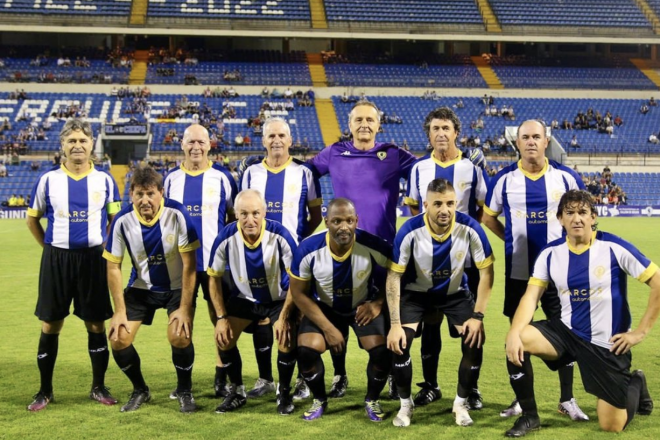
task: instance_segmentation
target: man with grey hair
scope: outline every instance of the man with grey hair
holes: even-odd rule
[[[226,413],[242,407],[246,402],[246,394],[242,379],[242,361],[236,343],[242,332],[255,323],[266,323],[274,327],[279,345],[277,364],[279,376],[277,410],[280,415],[290,415],[294,409],[290,388],[290,384],[295,368],[296,357],[294,327],[295,317],[293,302],[289,290],[289,278],[287,271],[290,267],[297,242],[281,223],[266,218],[266,201],[259,191],[250,188],[240,192],[236,199],[237,221],[226,226],[218,236],[213,244],[208,272],[210,276],[210,292],[216,315],[216,341],[231,384],[231,392],[216,409],[216,413]],[[226,300],[220,280],[227,268],[231,272],[233,285]]]
[[[263,126],[263,145],[267,151],[267,157],[262,161],[247,168],[242,178],[241,189],[256,189],[266,197],[266,218],[280,222],[299,241],[313,233],[322,220],[321,206],[322,202],[319,182],[313,175],[311,170],[289,154],[292,141],[289,124],[283,118],[276,117],[266,120]],[[253,389],[247,394],[251,397],[258,397],[276,390],[272,375],[271,356],[273,341],[273,335],[269,322],[264,322],[252,328],[255,352],[259,369],[259,378]],[[304,387],[304,381],[298,380],[297,388]],[[297,393],[297,397],[302,397],[309,392],[303,391]]]
[[[235,181],[226,168],[209,160],[210,141],[207,129],[198,124],[192,124],[184,132],[181,145],[185,158],[184,162],[170,171],[164,182],[164,193],[165,197],[182,203],[191,219],[200,241],[200,246],[197,251],[196,283],[193,294],[196,295],[200,288],[206,301],[211,322],[215,326],[216,316],[209,292],[209,279],[206,271],[209,262],[211,247],[216,237],[226,224],[235,220],[234,211],[234,199],[238,191]],[[216,372],[214,386],[216,397],[225,396],[226,377],[219,353],[216,357]],[[171,393],[171,398],[176,398],[175,393]]]
[[[65,162],[39,177],[33,189],[28,213],[27,226],[37,242],[43,249],[39,281],[39,293],[35,314],[42,322],[37,361],[41,377],[41,388],[27,409],[31,411],[41,411],[53,400],[52,378],[58,350],[59,335],[73,301],[75,314],[84,321],[88,332],[88,348],[92,365],[93,377],[90,398],[106,405],[113,405],[118,402],[112,397],[104,383],[109,357],[104,321],[113,315],[108,289],[105,261],[102,257],[108,226],[120,208],[120,198],[116,183],[109,173],[95,169],[90,159],[94,148],[93,129],[88,122],[76,118],[67,120],[59,135]],[[44,215],[48,220],[47,230],[43,229],[40,220]]]

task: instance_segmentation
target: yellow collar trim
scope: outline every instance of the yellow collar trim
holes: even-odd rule
[[[455,226],[455,222],[456,218],[454,214],[451,224],[445,234],[441,236],[434,233],[429,223],[428,216],[428,212],[424,214],[423,220],[428,231],[433,239],[439,242],[443,242],[447,240],[450,236]]]
[[[334,254],[331,249],[330,244],[329,230],[326,234],[326,244],[328,248],[330,254],[333,259],[334,260],[338,262],[343,262],[351,256],[352,252],[355,242],[356,238],[354,234],[353,244],[352,242],[350,249],[344,254],[344,255],[340,257]]]
[[[266,220],[264,219],[263,218],[260,234],[258,238],[255,242],[254,244],[250,244],[245,238],[242,231],[241,227],[240,222],[237,222],[237,228],[241,235],[241,238],[246,247],[250,249],[256,249],[260,244],[263,238],[265,230]]]
[[[544,176],[548,169],[549,165],[548,159],[546,157],[544,166],[540,172],[536,174],[532,174],[523,169],[522,163],[522,159],[519,160],[517,164],[520,170],[525,176],[531,180],[535,181],[538,180]]]
[[[458,152],[458,156],[455,158],[447,162],[442,162],[439,160],[434,156],[434,152],[431,153],[431,157],[435,164],[443,168],[446,168],[455,164],[459,162],[462,158],[462,153],[459,149]]]
[[[589,250],[596,238],[596,231],[593,231],[592,234],[589,244],[583,248],[579,250],[578,250],[572,246],[567,235],[566,239],[569,251],[577,255],[580,255]]]
[[[181,164],[181,169],[184,173],[193,177],[199,176],[212,167],[212,162],[208,160],[208,166],[205,168],[201,170],[197,170],[193,171],[186,168],[185,168],[184,164]]]
[[[262,163],[263,163],[264,168],[270,172],[275,173],[275,174],[280,172],[286,168],[287,166],[291,164],[293,160],[293,156],[289,156],[289,158],[280,166],[275,168],[271,167],[267,164],[267,160],[268,159],[264,158]]]
[[[83,179],[93,172],[95,169],[93,162],[89,161],[90,167],[90,169],[82,174],[78,175],[73,174],[70,170],[66,168],[64,164],[61,164],[60,167],[66,175],[70,177],[76,181],[79,181]]]
[[[148,227],[152,227],[160,218],[164,210],[164,199],[165,198],[161,199],[160,207],[158,212],[151,221],[147,221],[142,217],[137,208],[133,204],[133,209],[136,216],[139,222],[143,225]]]

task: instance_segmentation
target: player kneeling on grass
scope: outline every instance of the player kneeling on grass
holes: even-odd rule
[[[474,388],[482,362],[485,333],[483,325],[484,312],[491,293],[493,280],[493,260],[492,251],[485,233],[477,221],[465,214],[456,211],[456,192],[448,180],[439,178],[431,181],[427,188],[427,197],[424,202],[425,212],[408,220],[397,233],[394,244],[393,262],[387,276],[387,299],[390,312],[391,327],[387,340],[388,348],[393,351],[393,373],[402,405],[393,422],[395,426],[405,427],[410,425],[414,406],[411,396],[411,385],[413,373],[410,351],[417,327],[426,314],[436,311],[444,313],[450,325],[450,334],[454,337],[461,337],[462,358],[458,370],[458,386],[452,409],[458,426],[468,426],[474,424],[468,412],[467,399]],[[479,271],[480,276],[476,305],[469,289],[464,271],[466,259],[469,254]]]
[[[337,353],[344,352],[349,326],[353,328],[361,347],[369,353],[369,362],[367,366],[367,393],[365,399],[366,412],[371,421],[380,422],[384,417],[378,398],[386,383],[392,357],[386,347],[385,317],[382,313],[384,280],[380,280],[381,296],[375,298],[373,285],[379,281],[372,279],[374,264],[386,269],[390,262],[392,248],[385,240],[357,228],[358,220],[354,204],[346,198],[336,198],[329,203],[325,223],[328,230],[314,235],[304,240],[296,252],[291,269],[291,292],[295,302],[304,315],[300,327],[298,341],[298,354],[299,368],[314,397],[312,407],[304,413],[303,419],[310,421],[322,416],[327,406],[327,396],[324,379],[325,370],[321,355],[328,348]]]
[[[291,414],[294,410],[290,385],[296,364],[295,335],[295,307],[289,294],[289,278],[287,272],[291,264],[297,244],[288,231],[281,223],[266,219],[266,202],[261,193],[253,189],[247,189],[238,194],[234,203],[238,220],[226,226],[216,239],[212,247],[208,273],[210,277],[210,294],[217,316],[215,333],[221,359],[230,382],[230,393],[216,409],[216,413],[226,413],[246,405],[246,396],[242,375],[242,363],[240,353],[236,344],[241,334],[250,324],[269,319],[279,344],[277,362],[279,378],[277,393],[277,412],[282,415]],[[227,267],[230,271],[234,286],[225,303],[220,280]]]
[[[612,234],[596,231],[596,211],[590,194],[580,190],[570,190],[562,196],[556,215],[568,236],[549,243],[538,256],[528,287],[517,309],[506,342],[507,360],[518,366],[528,361],[531,354],[541,357],[552,369],[576,360],[579,366],[585,390],[598,398],[597,411],[600,427],[605,431],[620,432],[629,424],[635,414],[649,415],[653,408],[653,402],[649,394],[644,374],[640,369],[630,373],[631,359],[630,349],[641,342],[651,329],[660,312],[660,272],[657,265],[650,261],[631,244]],[[510,437],[520,437],[541,427],[534,396],[533,376],[529,374],[510,379],[523,413],[506,435]],[[632,322],[627,297],[626,275],[630,275],[650,286],[650,296],[646,312],[635,330],[630,330]],[[561,303],[562,315],[550,320],[531,322],[538,303],[550,283],[554,284]]]
[[[110,323],[109,336],[115,361],[133,384],[134,389],[128,402],[120,408],[122,412],[136,411],[144,403],[150,401],[151,395],[142,375],[139,356],[133,345],[133,341],[141,324],[151,325],[156,309],[166,308],[169,316],[168,329],[168,339],[172,347],[172,359],[178,378],[176,392],[181,412],[187,413],[196,411],[196,406],[192,393],[192,369],[194,361],[194,349],[192,341],[193,291],[195,285],[196,249],[200,246],[197,235],[184,206],[177,202],[163,198],[162,176],[150,167],[136,169],[131,181],[130,192],[132,204],[122,209],[113,222],[104,256],[108,261],[108,282],[115,306],[115,312]],[[126,249],[129,253],[133,266],[132,275],[126,289],[122,290],[121,263]]]

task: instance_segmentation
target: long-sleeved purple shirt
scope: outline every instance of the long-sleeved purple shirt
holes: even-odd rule
[[[411,168],[418,158],[393,144],[376,142],[374,148],[364,151],[357,149],[352,142],[338,142],[324,149],[307,163],[321,176],[330,174],[335,197],[344,197],[352,200],[356,207],[358,218],[358,227],[382,238],[392,243],[396,232],[396,208],[399,196],[399,183],[401,178],[407,179]]]

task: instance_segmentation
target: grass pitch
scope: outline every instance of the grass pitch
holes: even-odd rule
[[[55,402],[42,412],[33,414],[24,409],[39,386],[39,374],[35,359],[41,324],[33,314],[36,301],[40,251],[21,219],[0,221],[2,319],[0,323],[0,438],[88,439],[153,439],[157,438],[190,439],[310,439],[341,439],[458,438],[500,439],[514,421],[499,418],[499,411],[510,403],[513,395],[509,385],[503,346],[509,321],[501,314],[503,299],[503,244],[490,234],[496,257],[496,279],[485,322],[488,339],[486,344],[480,388],[484,397],[484,410],[472,413],[475,426],[464,428],[455,426],[451,411],[457,380],[457,366],[461,355],[458,341],[450,339],[445,325],[439,375],[443,397],[440,401],[416,410],[412,425],[405,430],[394,428],[390,422],[399,405],[383,396],[382,403],[389,416],[384,423],[376,424],[366,418],[362,404],[366,387],[366,353],[358,348],[354,334],[350,337],[347,364],[350,386],[345,398],[330,401],[328,410],[322,419],[309,423],[299,417],[311,402],[297,403],[294,416],[277,416],[274,396],[251,400],[239,412],[222,415],[213,413],[219,401],[212,397],[214,370],[213,331],[202,300],[196,320],[194,338],[196,358],[193,376],[195,397],[201,410],[191,415],[179,414],[177,401],[169,401],[168,394],[175,386],[176,378],[166,337],[166,312],[158,312],[153,327],[143,326],[135,344],[141,356],[144,375],[152,393],[152,401],[135,413],[121,414],[118,407],[105,407],[88,399],[91,371],[84,324],[74,316],[68,317],[62,333],[54,380]],[[540,360],[534,360],[537,397],[543,428],[527,437],[555,439],[615,438],[600,431],[596,420],[595,397],[585,394],[576,368],[574,391],[581,407],[593,420],[578,424],[556,412],[559,390],[557,374],[549,371]],[[615,233],[630,241],[656,263],[660,263],[660,220],[651,218],[609,218],[600,220],[600,229]],[[651,394],[660,400],[660,329],[656,328],[643,343],[634,349],[633,366],[646,371]],[[659,410],[649,417],[637,417],[621,437],[632,439],[660,439],[660,414]],[[106,383],[122,404],[131,393],[131,385],[111,358]],[[629,279],[629,297],[635,326],[641,317],[648,301],[648,287]],[[250,388],[258,376],[250,336],[244,335],[239,343],[243,359],[245,384]],[[422,381],[419,354],[420,340],[413,344],[414,382]],[[326,354],[326,384],[332,381],[332,365]]]

